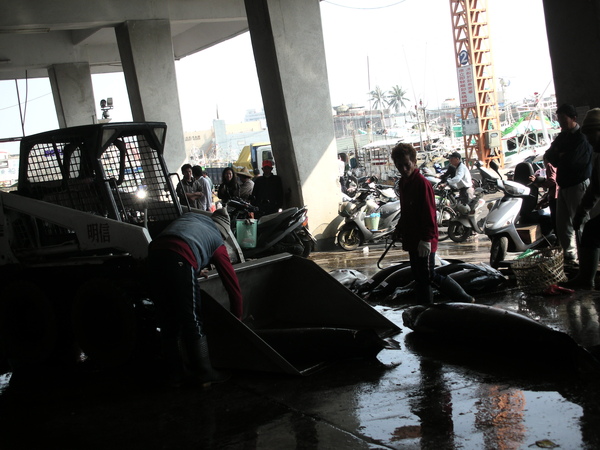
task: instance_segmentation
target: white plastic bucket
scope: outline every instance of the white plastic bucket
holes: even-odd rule
[[[372,213],[370,216],[371,227],[368,228],[373,231],[375,230],[378,230],[380,218],[380,214],[378,213]],[[365,222],[366,224],[366,219]]]

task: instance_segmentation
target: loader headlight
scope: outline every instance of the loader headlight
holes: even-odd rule
[[[141,186],[139,186],[135,193],[135,196],[140,200],[144,200],[146,199],[148,194],[147,190],[147,186],[143,185]]]

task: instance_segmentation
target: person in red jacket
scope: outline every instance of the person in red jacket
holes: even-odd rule
[[[398,186],[402,214],[394,233],[394,239],[402,242],[403,249],[408,252],[413,276],[416,283],[416,293],[419,303],[433,303],[432,283],[436,286],[440,292],[453,301],[474,302],[473,297],[469,296],[456,281],[449,277],[442,276],[434,271],[435,261],[435,254],[438,244],[438,233],[435,198],[432,186],[424,177],[417,168],[416,150],[409,144],[400,143],[393,148],[391,155],[393,161],[401,176]]]
[[[190,212],[184,214],[170,224],[149,244],[149,265],[153,283],[152,297],[157,307],[163,353],[167,366],[169,381],[172,386],[179,386],[184,380],[184,364],[179,348],[180,341],[187,354],[189,368],[192,373],[192,381],[205,385],[226,380],[227,376],[213,369],[209,356],[207,339],[203,332],[202,322],[200,290],[198,278],[206,275],[205,268],[210,264],[216,268],[229,297],[231,312],[241,321],[243,312],[243,302],[238,279],[230,260],[224,239],[228,232],[227,227],[217,215],[224,212],[220,209],[213,213],[213,219],[207,215]]]

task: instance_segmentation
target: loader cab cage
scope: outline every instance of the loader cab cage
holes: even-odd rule
[[[181,215],[181,209],[166,167],[163,156],[166,127],[165,123],[117,123],[92,125],[61,129],[24,138],[21,143],[21,155],[18,194],[123,222],[147,227],[152,237],[173,220]],[[64,229],[51,230],[51,224],[45,224],[50,234],[70,233]]]

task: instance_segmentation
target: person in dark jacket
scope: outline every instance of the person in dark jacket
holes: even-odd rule
[[[402,242],[403,249],[408,252],[413,276],[416,283],[417,302],[424,304],[433,302],[432,283],[446,296],[453,301],[474,303],[473,297],[469,296],[456,281],[449,277],[442,276],[434,271],[435,261],[435,255],[438,243],[438,230],[436,216],[436,206],[434,193],[431,185],[420,172],[417,167],[416,151],[412,145],[400,143],[394,147],[391,154],[392,159],[401,176],[398,184],[398,188],[402,214],[394,233],[394,239]]]
[[[232,168],[228,167],[222,171],[222,175],[221,182],[218,188],[217,195],[220,200],[225,204],[231,199],[240,197],[240,190],[238,181],[235,173]]]
[[[550,147],[545,154],[546,160],[556,168],[556,181],[559,188],[556,209],[556,232],[564,252],[564,260],[567,265],[576,263],[578,257],[573,226],[573,218],[577,208],[589,184],[592,166],[592,148],[586,137],[581,131],[580,127],[576,121],[577,113],[573,105],[563,104],[556,111],[561,128],[561,132],[552,143]]]
[[[211,383],[225,381],[227,377],[212,368],[209,356],[207,339],[202,326],[200,291],[198,277],[207,275],[205,270],[209,264],[214,265],[229,296],[231,313],[241,320],[243,312],[243,303],[240,286],[224,243],[224,237],[228,235],[228,225],[218,218],[213,219],[208,215],[188,212],[168,225],[149,245],[149,259],[150,273],[154,284],[152,297],[157,307],[163,352],[166,361],[171,385],[178,386],[184,379],[184,364],[179,349],[180,341],[187,354],[193,381],[206,385]],[[226,214],[225,210],[219,209],[213,215]]]
[[[595,108],[588,111],[582,123],[582,130],[588,138],[594,149],[593,158],[593,169],[589,185],[578,206],[573,221],[574,232],[579,232],[580,227],[584,224],[579,251],[579,270],[576,276],[562,285],[574,289],[594,290],[600,255],[600,215],[598,209],[600,197],[600,108]],[[590,218],[586,223],[589,214]]]
[[[268,160],[264,160],[262,165],[263,175],[255,179],[254,186],[252,194],[254,198],[253,203],[259,209],[262,214],[269,214],[277,212],[281,208],[283,207],[283,191],[282,182],[280,177],[272,173],[273,169],[273,161]]]

